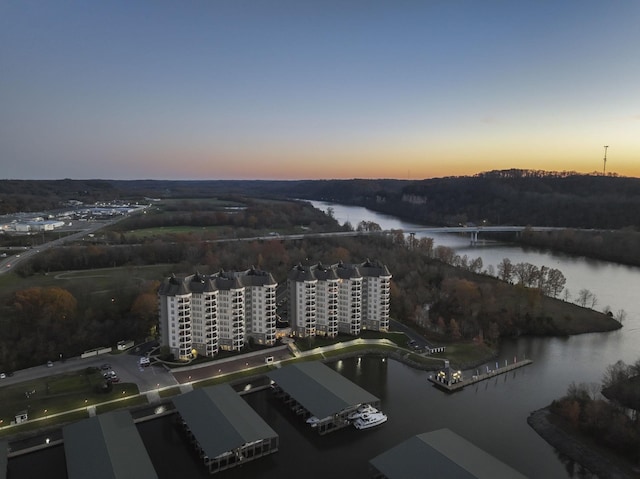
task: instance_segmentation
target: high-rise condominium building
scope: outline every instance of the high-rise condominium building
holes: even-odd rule
[[[322,336],[335,337],[338,332],[358,336],[363,328],[378,331],[388,331],[389,322],[390,281],[392,276],[385,265],[367,260],[360,264],[348,264],[340,262],[329,267],[320,263],[310,266],[297,265],[290,272],[288,278],[289,321],[292,333],[299,337],[305,337],[318,335]]]
[[[172,276],[164,280],[159,289],[159,326],[161,345],[168,346],[176,358],[183,359],[191,358],[195,353],[210,356],[217,354],[219,350],[240,351],[249,338],[260,344],[271,345],[275,344],[276,328],[276,306],[275,293],[277,284],[270,273],[253,268],[240,272],[221,272],[211,275],[196,274],[180,277]]]

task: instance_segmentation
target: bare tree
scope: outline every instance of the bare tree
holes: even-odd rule
[[[561,293],[565,286],[566,282],[566,278],[560,270],[554,268],[550,268],[547,273],[547,282],[548,286],[549,294],[555,298]],[[568,294],[568,291],[565,292]]]
[[[578,304],[583,307],[584,307],[588,306],[586,305],[593,302],[594,294],[587,289],[584,288],[579,291],[578,296],[576,299],[577,304]]]
[[[469,270],[474,273],[478,274],[481,272],[483,265],[483,261],[481,257],[478,257],[470,262],[469,265]]]
[[[511,262],[509,258],[504,258],[497,266],[499,279],[500,279],[506,282],[510,282],[514,274],[513,268],[513,264]]]
[[[539,275],[539,268],[535,265],[528,263],[525,262],[521,263],[517,263],[514,267],[514,274],[518,279],[518,283],[526,287],[530,287],[535,284],[537,279]]]
[[[615,319],[620,323],[621,323],[626,319],[627,315],[626,311],[623,309],[619,309],[614,316]]]
[[[630,374],[630,369],[628,365],[622,360],[618,360],[615,364],[609,365],[606,369],[603,377],[602,382],[604,388],[609,387],[627,380]]]
[[[490,276],[494,277],[496,276],[495,267],[492,265],[494,264],[489,264],[486,270],[486,274]]]

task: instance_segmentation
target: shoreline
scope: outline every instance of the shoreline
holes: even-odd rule
[[[569,433],[552,422],[548,416],[553,413],[547,407],[531,412],[527,419],[529,426],[533,428],[536,433],[559,452],[587,469],[601,479],[633,479],[638,477],[638,473],[631,472],[633,466],[627,463],[622,466],[622,460],[617,462],[607,457],[599,451],[582,441],[580,437]]]

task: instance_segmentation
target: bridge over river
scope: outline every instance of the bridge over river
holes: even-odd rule
[[[433,227],[417,228],[409,230],[402,230],[406,233],[410,234],[423,233],[427,234],[432,233],[464,233],[470,235],[470,240],[472,245],[478,243],[478,236],[480,232],[491,233],[520,233],[525,230],[538,232],[545,231],[562,230],[567,228],[555,227],[527,226],[514,226],[506,225],[504,226],[468,226],[446,227]]]

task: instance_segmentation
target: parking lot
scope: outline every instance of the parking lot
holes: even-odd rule
[[[11,376],[0,379],[0,386],[11,384],[38,378],[80,370],[90,367],[99,368],[104,365],[109,365],[109,369],[115,372],[121,382],[129,382],[137,384],[141,393],[159,388],[178,385],[178,383],[171,373],[167,371],[163,366],[153,365],[146,367],[141,366],[139,362],[142,356],[134,350],[127,352],[123,352],[116,354],[105,354],[84,359],[77,357],[51,362],[51,367],[46,364],[22,370],[17,371]]]

